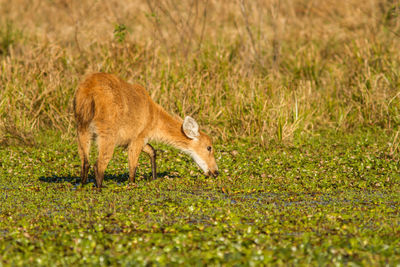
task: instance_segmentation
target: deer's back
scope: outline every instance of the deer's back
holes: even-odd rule
[[[78,88],[76,96],[76,102],[81,98],[87,99],[92,97],[94,104],[94,114],[92,123],[95,127],[98,134],[114,135],[120,139],[117,143],[124,143],[141,134],[145,134],[146,130],[149,130],[154,119],[155,106],[145,88],[136,84],[132,85],[111,74],[99,73],[89,75]]]

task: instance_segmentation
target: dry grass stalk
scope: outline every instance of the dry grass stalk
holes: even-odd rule
[[[192,115],[205,125],[211,125],[208,131],[224,140],[243,137],[267,145],[271,140],[290,141],[296,132],[307,132],[325,128],[334,128],[346,131],[355,127],[373,125],[395,130],[400,122],[398,88],[400,83],[399,66],[400,25],[398,4],[389,1],[373,0],[366,3],[359,0],[321,1],[289,0],[247,1],[199,1],[131,1],[125,4],[119,1],[87,0],[77,4],[73,1],[12,1],[0,0],[0,44],[3,51],[0,55],[0,135],[3,140],[12,132],[17,136],[26,133],[34,134],[42,129],[57,129],[73,136],[71,100],[76,86],[81,76],[87,72],[100,71],[115,73],[131,82],[138,82],[146,86],[154,99],[170,111],[182,115]],[[116,27],[122,31],[117,37]],[[6,125],[14,125],[11,132]],[[7,33],[3,30],[8,23]]]

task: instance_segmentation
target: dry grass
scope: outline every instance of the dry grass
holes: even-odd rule
[[[290,141],[295,134],[329,128],[347,131],[359,126],[375,126],[397,131],[399,121],[400,45],[399,1],[379,0],[326,0],[322,1],[288,0],[229,1],[203,0],[182,1],[174,0],[157,1],[153,0],[129,2],[97,0],[76,1],[60,0],[47,1],[41,0],[0,0],[0,141],[8,143],[15,139],[33,143],[36,132],[46,129],[57,129],[70,138],[75,134],[71,109],[71,102],[76,85],[85,73],[96,71],[113,72],[130,81],[144,84],[155,99],[167,109],[180,115],[189,114],[197,118],[208,131],[222,140],[243,137],[267,145],[271,140]]]

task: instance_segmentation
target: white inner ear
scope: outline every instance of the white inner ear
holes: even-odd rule
[[[184,121],[182,127],[183,131],[188,138],[194,139],[199,136],[199,127],[196,121],[191,117],[190,116],[186,116],[184,119]]]

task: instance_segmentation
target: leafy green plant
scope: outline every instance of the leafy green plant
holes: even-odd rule
[[[119,43],[123,43],[125,41],[127,30],[127,28],[125,24],[116,24],[114,30],[114,37]]]

